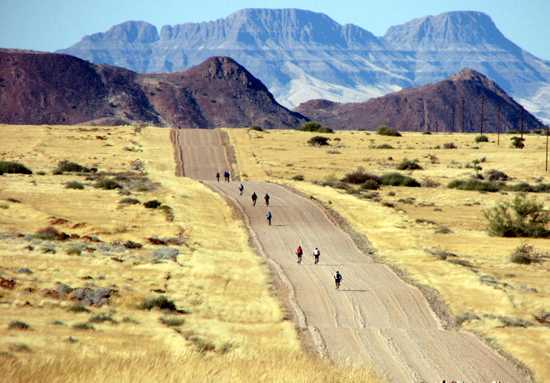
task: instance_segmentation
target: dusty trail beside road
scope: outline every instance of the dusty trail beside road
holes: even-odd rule
[[[244,213],[259,248],[292,285],[299,318],[303,318],[298,325],[307,327],[315,337],[322,339],[323,346],[331,359],[369,365],[392,382],[440,382],[444,379],[471,382],[524,382],[529,381],[512,363],[504,359],[471,333],[445,330],[419,289],[404,282],[387,266],[376,262],[369,256],[359,250],[348,234],[330,220],[323,210],[313,202],[279,185],[263,182],[244,182],[245,191],[243,196],[239,196],[238,183],[215,182],[215,172],[232,168],[230,150],[220,132],[216,130],[184,130],[172,130],[172,137],[176,150],[177,174],[201,180],[231,200]],[[332,275],[338,269],[344,278],[341,290],[335,290]],[[299,243],[304,249],[304,262],[297,265],[294,250]],[[314,247],[319,247],[321,254],[320,264],[314,266],[311,254]],[[273,225],[268,227],[265,215],[269,208],[273,215]],[[252,206],[250,195],[255,191],[259,197],[257,206]],[[266,208],[263,197],[267,192],[271,197],[270,207]]]

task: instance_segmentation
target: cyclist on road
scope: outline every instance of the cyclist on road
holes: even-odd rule
[[[320,255],[320,250],[316,247],[313,252],[314,259],[314,263],[317,264],[319,263]]]
[[[303,250],[300,244],[295,251],[295,253],[297,257],[297,263],[300,264],[302,263]]]
[[[340,286],[343,279],[343,278],[339,271],[336,271],[335,275],[334,276],[335,283],[336,289],[339,289]]]

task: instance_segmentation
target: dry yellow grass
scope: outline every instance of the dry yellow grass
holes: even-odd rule
[[[367,371],[335,369],[330,363],[306,356],[301,349],[296,332],[271,292],[267,268],[249,246],[246,229],[222,199],[198,182],[174,176],[173,154],[168,129],[154,129],[71,127],[0,126],[0,160],[19,160],[35,172],[34,176],[6,175],[0,177],[0,277],[17,280],[15,290],[0,289],[0,374],[9,381],[75,382],[80,381],[116,382],[177,381],[358,381],[366,379]],[[176,218],[171,222],[160,209],[146,209],[141,205],[122,206],[119,201],[127,196],[112,190],[97,189],[82,175],[52,175],[52,171],[60,160],[68,160],[110,172],[128,172],[137,159],[141,162],[149,179],[158,184],[156,190],[145,191],[133,190],[131,197],[143,202],[156,199],[172,208]],[[94,286],[115,288],[118,292],[109,305],[78,314],[69,310],[73,302],[45,296],[45,289],[52,289],[58,281],[74,287]],[[70,234],[97,236],[103,243],[86,243],[95,251],[70,254],[70,248],[83,240],[43,241],[31,237],[36,231],[50,225]],[[160,290],[178,306],[192,313],[183,315],[142,310],[137,307],[145,298],[156,295]],[[177,261],[153,262],[151,254],[163,246],[148,244],[147,237],[184,238],[184,244],[167,246],[179,250]],[[116,322],[93,323],[95,330],[79,330],[71,327],[101,313],[111,315]],[[142,249],[125,250],[115,243],[129,240],[145,244]],[[180,326],[170,327],[160,323],[160,317],[175,317],[185,320]],[[12,320],[24,321],[31,326],[30,331],[7,329]],[[65,182],[77,180],[86,185],[84,190],[65,189]],[[21,266],[31,269],[33,274],[16,273]]]
[[[436,289],[456,317],[476,316],[480,319],[466,320],[462,327],[479,333],[529,367],[540,382],[550,381],[550,328],[538,324],[534,317],[539,311],[550,311],[549,261],[526,266],[511,263],[509,257],[513,250],[524,241],[543,251],[550,252],[550,239],[497,238],[488,236],[482,211],[500,201],[512,198],[514,194],[484,193],[446,189],[447,183],[454,179],[469,177],[475,171],[465,166],[476,159],[486,158],[481,164],[484,170],[499,169],[519,181],[534,183],[538,181],[550,182],[550,177],[544,173],[544,136],[527,136],[525,150],[510,149],[510,135],[501,135],[499,147],[495,142],[475,144],[474,135],[454,134],[425,135],[410,133],[400,138],[381,136],[364,132],[342,132],[326,135],[331,138],[331,146],[327,148],[310,147],[305,141],[316,133],[288,131],[258,132],[240,129],[228,131],[235,147],[240,170],[245,177],[286,183],[315,198],[338,212],[359,232],[366,234],[377,250],[380,258],[404,271],[419,283]],[[442,185],[437,188],[384,187],[379,193],[380,202],[352,195],[342,191],[313,184],[330,176],[338,178],[360,166],[375,174],[394,171],[397,164],[405,158],[418,159],[424,170],[405,172],[420,180],[429,179]],[[437,258],[426,250],[438,250],[455,253],[465,266]],[[459,149],[436,149],[447,142],[454,142]],[[549,194],[535,194],[536,198],[548,205]],[[520,319],[532,324],[526,328],[513,326]],[[304,176],[306,182],[290,181],[296,175]],[[374,149],[381,144],[391,145],[395,149]],[[452,231],[447,234],[437,233],[444,225]],[[496,135],[490,135],[491,141],[496,141]]]

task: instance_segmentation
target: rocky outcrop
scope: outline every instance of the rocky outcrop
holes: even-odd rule
[[[304,121],[304,117],[279,105],[264,85],[244,68],[230,58],[214,57],[187,71],[167,74],[140,74],[121,68],[105,65],[96,65],[68,55],[14,50],[0,50],[0,122],[18,124],[74,124],[79,123],[102,124],[123,124],[138,121],[157,125],[204,128],[221,127],[235,127],[256,125],[267,128],[294,127]],[[155,37],[145,30],[128,29],[119,33],[136,41]]]
[[[512,130],[526,130],[542,129],[542,123],[528,112],[495,83],[482,74],[470,69],[465,69],[446,80],[417,88],[407,89],[361,103],[337,103],[325,100],[313,100],[302,104],[295,110],[333,129],[360,129],[373,130],[384,124],[401,131],[442,132],[478,131],[495,132],[499,127],[502,132]]]

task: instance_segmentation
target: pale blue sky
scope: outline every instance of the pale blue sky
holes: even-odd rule
[[[159,0],[155,1],[125,0],[0,0],[0,47],[42,50],[51,51],[67,47],[76,42],[84,35],[106,30],[112,25],[129,20],[145,20],[157,26],[187,22],[205,21],[223,17],[241,8],[301,8],[325,13],[340,23],[354,23],[378,35],[383,35],[389,26],[405,22],[412,18],[454,10],[477,10],[489,14],[503,33],[521,47],[544,59],[550,59],[550,0],[358,0],[219,0]]]

